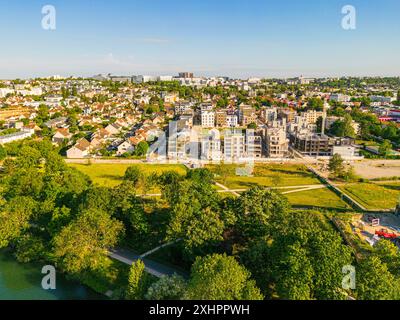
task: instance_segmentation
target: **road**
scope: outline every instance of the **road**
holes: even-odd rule
[[[110,257],[128,265],[130,265],[134,262],[140,259],[144,262],[146,271],[156,277],[159,278],[164,275],[169,276],[174,274],[174,273],[179,275],[187,279],[189,275],[180,270],[174,269],[174,268],[151,260],[147,258],[139,258],[142,257],[131,250],[119,248],[110,250],[109,255]]]

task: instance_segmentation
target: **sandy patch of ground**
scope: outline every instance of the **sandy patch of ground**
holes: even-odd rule
[[[362,177],[367,179],[386,178],[398,176],[400,177],[400,160],[365,160],[360,162],[356,162],[353,164],[356,174]]]

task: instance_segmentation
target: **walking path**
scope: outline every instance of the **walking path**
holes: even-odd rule
[[[128,249],[117,248],[110,250],[109,255],[110,257],[128,265],[132,265],[132,263],[138,260],[142,260],[145,265],[145,270],[149,273],[158,278],[165,276],[170,276],[174,274],[177,274],[185,278],[188,278],[188,274],[182,271],[172,267],[154,261],[150,259],[145,258],[141,258],[141,256],[132,251]]]

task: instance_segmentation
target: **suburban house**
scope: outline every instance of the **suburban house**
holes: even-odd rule
[[[121,143],[117,148],[116,155],[119,156],[120,156],[128,152],[129,153],[133,152],[135,148],[129,140]]]
[[[90,152],[91,146],[89,142],[89,141],[84,138],[82,138],[78,140],[74,146],[67,150],[67,158],[84,158],[88,156]]]
[[[52,142],[56,144],[61,144],[65,142],[63,141],[70,140],[72,136],[72,135],[69,131],[69,129],[67,128],[59,128],[61,129],[57,129],[57,131],[53,137],[52,138]]]

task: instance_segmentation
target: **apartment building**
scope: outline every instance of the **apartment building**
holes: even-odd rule
[[[238,118],[236,114],[227,114],[226,117],[226,127],[230,127],[233,128],[238,126]]]
[[[297,132],[290,134],[290,142],[292,147],[304,155],[313,156],[328,156],[332,155],[332,148],[334,144],[334,138],[328,137],[330,136],[314,133],[308,132],[304,133]]]
[[[349,102],[350,100],[350,96],[342,94],[331,94],[330,97],[330,101],[343,102]]]
[[[254,133],[254,130],[246,130],[245,141],[246,152],[246,156],[249,158],[261,158],[262,156],[262,137],[259,135]]]
[[[225,109],[221,110],[217,110],[215,113],[215,122],[217,127],[227,127],[227,110]]]
[[[201,111],[201,126],[204,128],[210,128],[214,127],[215,123],[215,113],[212,111]]]
[[[260,116],[262,120],[266,123],[269,123],[274,121],[277,120],[278,116],[278,112],[276,107],[272,107],[274,108],[266,108],[261,110]]]
[[[175,110],[175,114],[178,115],[190,113],[192,110],[192,108],[193,104],[189,102],[179,102],[177,103],[176,103],[174,108]]]
[[[226,130],[224,134],[224,148],[223,146],[224,153],[224,159],[227,160],[233,161],[244,157],[245,155],[245,136],[242,132],[242,130]]]
[[[222,159],[222,154],[221,145],[220,134],[219,130],[214,128],[208,131],[202,133],[200,140],[200,146],[201,150],[200,157],[203,160],[215,160],[217,161]]]
[[[266,152],[268,157],[273,158],[283,158],[288,155],[289,141],[287,137],[286,131],[285,127],[269,127],[266,132],[265,142]]]
[[[326,112],[323,111],[309,110],[306,112],[301,113],[301,115],[308,124],[316,124],[318,119],[318,118],[322,117],[322,118],[326,117]]]
[[[255,109],[252,107],[248,105],[241,104],[239,107],[239,119],[240,125],[245,126],[246,126],[257,121],[257,117],[255,113]]]

